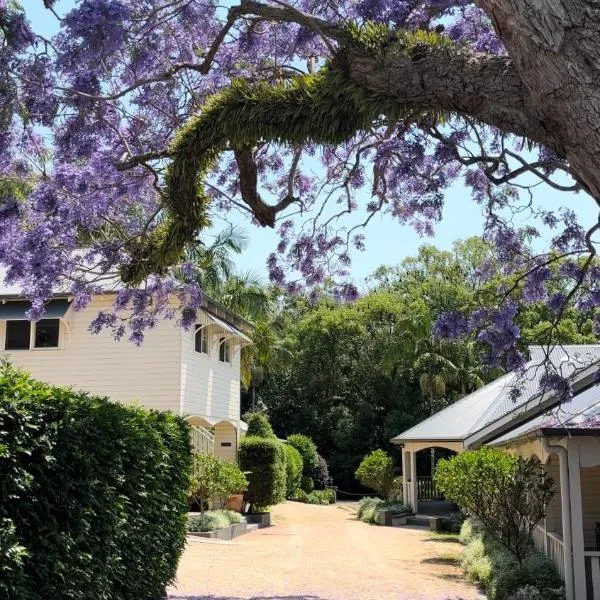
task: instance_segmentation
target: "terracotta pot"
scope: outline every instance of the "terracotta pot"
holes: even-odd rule
[[[243,505],[243,498],[244,498],[243,494],[237,494],[230,497],[225,504],[225,508],[231,510],[241,513]]]

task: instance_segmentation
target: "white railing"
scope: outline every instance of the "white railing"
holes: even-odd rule
[[[564,568],[564,544],[561,536],[553,532],[547,532],[542,525],[537,525],[533,532],[533,541],[536,548],[545,554],[553,563],[563,580],[565,575]]]
[[[600,600],[600,552],[596,551],[585,551],[584,553],[586,566],[586,570],[588,570],[588,580],[592,582],[592,590],[591,597],[588,592],[588,600]]]
[[[191,440],[194,453],[209,454],[214,454],[215,436],[209,431],[203,427],[195,425],[191,427]]]
[[[547,554],[548,558],[552,561],[563,580],[565,576],[564,563],[564,545],[562,537],[552,532],[547,532],[547,541],[548,539]]]

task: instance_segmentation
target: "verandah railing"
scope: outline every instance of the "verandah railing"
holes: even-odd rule
[[[207,454],[214,454],[215,436],[205,428],[197,425],[191,426],[191,440],[194,453]]]

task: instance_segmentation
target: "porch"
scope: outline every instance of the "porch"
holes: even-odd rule
[[[195,416],[187,418],[191,426],[191,442],[194,453],[212,454],[221,459],[237,462],[237,455],[240,436],[239,428],[235,424],[228,420],[212,420],[204,417]]]

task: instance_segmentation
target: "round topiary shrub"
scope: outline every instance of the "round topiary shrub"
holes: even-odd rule
[[[264,412],[255,411],[257,412],[251,412],[244,415],[243,420],[247,423],[248,427],[246,434],[249,437],[276,438],[274,432],[267,416]]]
[[[286,475],[286,498],[290,499],[300,487],[302,475],[302,467],[303,465],[302,458],[298,450],[289,444],[285,443],[284,442],[283,447],[285,453]]]
[[[283,444],[274,438],[266,438],[245,436],[240,444],[239,461],[241,470],[247,473],[248,487],[245,496],[246,501],[250,503],[253,511],[258,512],[285,499],[286,487],[286,475],[285,452],[283,448]]]
[[[389,500],[393,486],[393,482],[394,478],[392,458],[383,450],[376,450],[364,457],[355,473],[356,479],[363,485],[376,491],[385,500]]]
[[[314,442],[308,436],[301,434],[292,434],[287,439],[288,443],[297,449],[302,457],[303,463],[303,475],[308,477],[312,476],[314,470],[317,463],[317,448]]]

